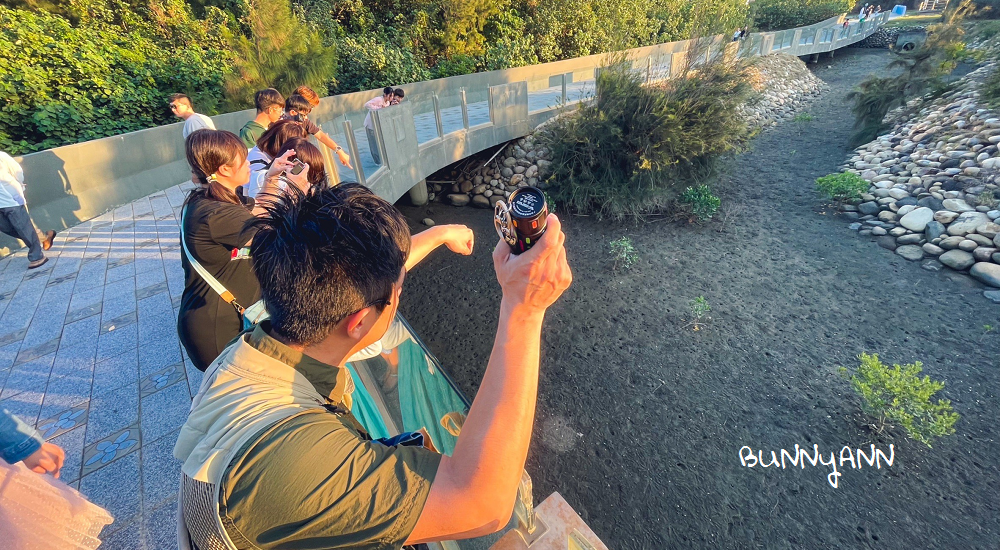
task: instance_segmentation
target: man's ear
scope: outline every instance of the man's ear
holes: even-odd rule
[[[371,323],[367,322],[367,318],[373,311],[373,307],[366,307],[350,315],[344,319],[344,326],[349,337],[354,340],[359,340],[364,337],[371,328]]]

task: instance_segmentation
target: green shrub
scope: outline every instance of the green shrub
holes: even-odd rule
[[[548,181],[554,198],[568,209],[616,219],[641,216],[660,210],[677,199],[682,190],[710,172],[717,157],[739,146],[746,135],[745,121],[738,114],[738,107],[749,98],[751,90],[745,76],[745,66],[720,62],[702,66],[683,77],[674,78],[662,85],[646,86],[642,75],[621,64],[613,64],[601,70],[597,79],[595,100],[582,104],[576,113],[556,119],[539,134],[539,141],[550,151],[551,169]]]
[[[839,369],[843,376],[849,376],[852,387],[862,400],[862,410],[876,420],[875,428],[881,433],[887,422],[896,423],[905,429],[909,437],[930,446],[934,438],[955,433],[954,425],[960,417],[953,410],[948,399],[931,402],[932,396],[944,387],[944,383],[931,380],[929,376],[919,377],[922,367],[920,362],[904,365],[894,364],[891,368],[880,361],[877,354],[862,353],[859,357],[861,364],[853,375],[844,366]]]
[[[800,123],[810,122],[814,120],[814,116],[808,113],[800,113],[793,118],[793,122]]]
[[[609,242],[612,256],[614,260],[614,265],[613,269],[616,270],[621,267],[627,270],[631,269],[638,260],[638,254],[629,237],[624,236],[619,239]]]
[[[849,12],[854,4],[854,0],[757,0],[753,5],[754,22],[756,27],[763,31],[779,30],[810,25]]]
[[[994,69],[992,73],[984,80],[980,89],[980,98],[986,101],[990,106],[997,106],[1000,102],[1000,70]]]
[[[826,196],[835,200],[840,201],[855,199],[860,198],[862,194],[868,192],[871,184],[853,172],[842,172],[821,177],[816,180],[816,186],[819,191]]]
[[[721,204],[721,200],[713,194],[709,186],[703,184],[696,187],[688,187],[681,195],[681,203],[688,205],[691,209],[693,215],[703,222],[709,220],[717,211]]]
[[[711,319],[708,315],[711,311],[711,306],[704,296],[699,296],[689,302],[689,309],[692,315],[692,319],[688,326],[692,326],[694,331],[699,331],[702,327],[707,325],[707,321]]]
[[[349,36],[338,42],[338,63],[336,93],[343,93],[380,88],[389,85],[397,85],[429,79],[430,72],[411,50],[393,45],[385,40],[373,35]]]
[[[0,5],[0,148],[16,155],[146,128],[176,121],[167,107],[169,93],[186,92],[200,112],[214,114],[222,100],[222,79],[230,54],[215,44],[202,28],[202,36],[190,36],[191,28],[163,27],[163,32],[176,32],[177,44],[168,45],[137,22],[136,30],[126,31],[98,20],[89,19],[79,27],[73,27],[66,19],[40,11],[11,10]],[[195,28],[203,23],[187,21]]]

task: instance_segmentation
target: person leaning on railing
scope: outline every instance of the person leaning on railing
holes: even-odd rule
[[[178,531],[180,549],[398,548],[402,545],[485,535],[505,527],[511,515],[530,440],[537,391],[541,327],[545,312],[572,282],[557,216],[549,216],[547,232],[530,251],[514,256],[505,242],[499,242],[492,255],[502,294],[496,338],[484,377],[451,456],[442,456],[422,446],[387,445],[371,440],[350,412],[351,377],[344,365],[350,356],[381,339],[398,309],[408,263],[428,250],[410,238],[405,218],[390,204],[359,184],[344,184],[273,204],[269,217],[260,219],[251,252],[271,318],[236,340],[209,368],[175,446],[174,456],[183,461]]]

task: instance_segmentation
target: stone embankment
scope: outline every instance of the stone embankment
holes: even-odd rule
[[[936,100],[925,102],[918,100],[891,115],[900,118],[916,110],[916,117],[897,121],[892,131],[857,149],[842,170],[856,173],[872,184],[860,201],[842,205],[843,215],[853,220],[851,228],[874,238],[879,245],[911,261],[921,261],[924,269],[936,271],[945,267],[968,274],[989,286],[1000,287],[1000,208],[997,175],[1000,171],[1000,117],[979,102],[978,87],[995,67],[991,65],[976,70],[962,79],[956,89]],[[986,296],[1000,302],[1000,292],[988,292]]]
[[[501,153],[492,159],[475,158],[437,173],[428,179],[429,199],[456,206],[469,205],[482,208],[492,208],[498,200],[503,200],[520,187],[535,186],[544,181],[549,164],[548,151],[530,134],[507,145]],[[758,93],[757,98],[743,108],[750,127],[767,127],[792,118],[806,104],[828,88],[826,84],[810,72],[799,58],[785,54],[774,54],[757,59],[750,71],[751,84]]]

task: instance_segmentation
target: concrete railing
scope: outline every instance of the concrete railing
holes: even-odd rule
[[[377,145],[382,152],[382,164],[373,162],[363,127],[365,102],[381,92],[377,90],[326,97],[309,116],[352,154],[354,171],[333,163],[326,149],[327,165],[334,179],[361,181],[390,201],[395,201],[433,172],[480,151],[524,135],[565,108],[573,108],[592,93],[596,71],[608,61],[607,53],[536,65],[405,84],[406,99],[402,104],[375,112]],[[190,178],[181,135],[181,123],[177,123],[29,154],[18,158],[25,172],[27,202],[36,224],[42,228],[65,228],[152,193],[171,187]],[[779,52],[800,56],[829,52],[866,38],[888,19],[888,12],[860,24],[857,19],[844,29],[842,16],[813,25],[779,32],[755,33],[735,44],[726,36],[653,45],[621,52],[637,71],[644,71],[650,80],[669,78],[685,67],[691,54],[699,56],[693,63],[724,53],[745,56],[766,55]],[[213,116],[217,128],[236,132],[256,113],[249,110]],[[0,257],[20,243],[0,235]]]

